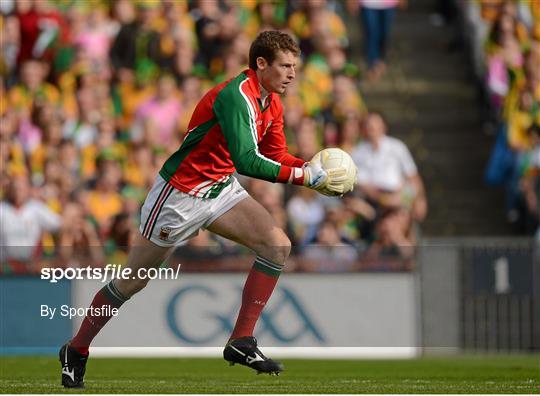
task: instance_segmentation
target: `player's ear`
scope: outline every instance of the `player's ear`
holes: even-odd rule
[[[266,59],[262,57],[257,57],[256,61],[257,63],[257,68],[261,70],[264,70],[268,65],[268,63]]]

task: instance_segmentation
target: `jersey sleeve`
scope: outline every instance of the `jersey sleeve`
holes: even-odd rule
[[[279,162],[267,157],[260,152],[257,142],[257,135],[255,109],[246,94],[242,91],[242,85],[235,86],[231,84],[225,88],[217,95],[213,108],[214,112],[224,134],[231,157],[236,169],[240,174],[273,182],[288,183],[293,170],[290,166],[283,165]]]
[[[260,150],[263,155],[276,161],[281,163],[281,164],[293,167],[302,167],[306,161],[303,160],[294,156],[289,153],[283,129],[284,124],[283,119],[283,108],[278,96],[275,100],[278,101],[275,112],[275,116],[260,144]]]

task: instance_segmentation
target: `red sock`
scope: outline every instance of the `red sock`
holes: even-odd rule
[[[230,338],[233,339],[246,336],[252,336],[255,325],[263,309],[271,295],[277,282],[283,266],[272,262],[258,255],[254,264],[247,277],[243,290],[241,308],[232,334]]]
[[[97,315],[89,311],[82,323],[78,332],[72,340],[71,339],[70,345],[80,353],[86,355],[89,353],[89,347],[92,341],[102,328],[109,320],[113,316],[109,312],[114,308],[118,308],[129,298],[125,298],[115,287],[113,281],[111,281],[104,287],[97,292],[91,304],[92,307],[102,313],[101,315]],[[103,314],[106,309],[109,314]]]

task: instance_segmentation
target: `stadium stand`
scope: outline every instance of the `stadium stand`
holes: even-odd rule
[[[41,256],[29,258],[3,257],[2,272],[9,273],[26,265],[29,272],[39,269],[41,259],[59,266],[97,265],[125,258],[131,231],[136,230],[140,207],[162,163],[180,145],[194,106],[206,89],[235,75],[246,66],[250,40],[262,29],[284,29],[296,35],[303,51],[297,79],[284,99],[286,130],[290,151],[307,160],[322,147],[339,146],[350,152],[360,139],[362,120],[368,111],[358,87],[364,68],[351,60],[346,20],[350,12],[359,12],[355,2],[325,1],[220,1],[126,0],[104,1],[30,0],[22,2],[2,0],[0,23],[2,51],[0,55],[0,95],[1,197],[5,205],[14,204],[8,192],[20,178],[31,185],[29,196],[62,218],[59,228],[45,227],[38,243]],[[297,254],[316,252],[319,245],[343,244],[343,253],[335,254],[339,261],[343,255],[357,261],[374,241],[363,232],[366,221],[378,220],[376,211],[358,195],[355,202],[314,197],[307,191],[240,178],[253,196],[257,197],[283,227],[289,229],[297,245]],[[203,233],[185,248],[200,247],[189,254],[199,258],[206,248],[208,257],[237,250],[218,238]],[[16,231],[3,221],[0,237],[4,242]],[[363,266],[355,262],[333,270],[342,271]],[[297,267],[318,271],[317,265],[304,264]],[[370,258],[368,268],[378,269],[377,261]]]
[[[540,1],[482,1],[463,3],[466,26],[474,61],[474,68],[485,95],[490,118],[495,126],[497,137],[486,171],[485,180],[490,185],[504,185],[506,192],[506,217],[518,233],[534,234],[538,227],[539,214],[538,203],[538,132],[540,128]]]

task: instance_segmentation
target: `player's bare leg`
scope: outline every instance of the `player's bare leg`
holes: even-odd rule
[[[158,246],[145,238],[137,231],[125,267],[131,268],[133,276],[128,279],[119,279],[113,280],[97,292],[91,304],[95,308],[100,308],[106,306],[113,308],[118,308],[133,295],[144,288],[148,282],[148,279],[142,279],[137,276],[138,268],[157,268],[170,253],[171,249]],[[84,387],[84,381],[85,367],[89,352],[89,346],[93,339],[112,316],[100,315],[94,316],[90,311],[83,321],[78,332],[72,340],[61,348],[59,356],[62,367],[62,384],[69,388],[79,388]]]
[[[157,245],[145,238],[137,231],[136,235],[129,254],[125,267],[132,269],[132,274],[136,274],[140,268],[158,268],[167,257],[172,252],[172,248],[168,247],[162,247]],[[129,298],[144,288],[148,284],[148,279],[140,279],[136,275],[134,279],[118,279],[114,281],[115,286],[122,295]]]
[[[252,198],[248,197],[240,202],[213,222],[207,229],[212,232],[250,248],[258,254],[281,265],[285,262],[290,253],[291,247],[291,243],[289,239],[282,229],[278,226],[268,211],[260,204]]]
[[[224,350],[224,358],[232,364],[237,363],[253,368],[259,373],[279,374],[283,369],[282,364],[265,357],[257,347],[257,343],[253,335],[253,330],[261,312],[273,291],[285,262],[290,253],[291,245],[290,241],[282,229],[278,227],[268,211],[252,198],[248,197],[239,203],[212,223],[208,228],[212,232],[239,243],[255,251],[257,255],[255,262],[247,278],[243,291],[241,308],[232,334],[229,341]]]

